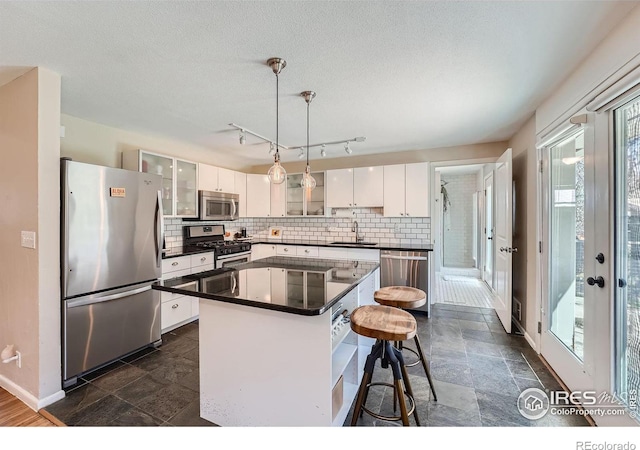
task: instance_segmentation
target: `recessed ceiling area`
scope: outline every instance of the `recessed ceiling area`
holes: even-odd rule
[[[280,75],[279,141],[290,148],[306,144],[306,103],[299,93],[310,89],[317,93],[310,110],[310,144],[365,136],[367,141],[350,145],[354,155],[396,152],[508,140],[534,112],[536,108],[637,3],[612,1],[487,1],[337,2],[315,1],[266,1],[166,2],[0,2],[0,84],[29,67],[43,66],[62,75],[62,113],[125,130],[170,138],[208,147],[224,156],[243,159],[248,164],[269,164],[268,144],[248,134],[241,146],[238,130],[228,125],[234,122],[275,141],[276,115],[276,79],[266,62],[271,57],[283,57],[288,63]],[[348,157],[342,144],[326,147],[327,157]],[[297,161],[297,151],[281,152],[282,161]],[[320,148],[311,151],[310,159],[320,159]]]

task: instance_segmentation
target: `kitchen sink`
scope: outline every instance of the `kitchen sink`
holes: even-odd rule
[[[351,241],[336,241],[329,244],[334,245],[343,245],[364,246],[374,246],[378,244],[374,242],[358,242],[358,243]]]

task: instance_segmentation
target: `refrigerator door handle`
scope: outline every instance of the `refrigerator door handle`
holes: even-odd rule
[[[155,222],[156,253],[156,267],[161,268],[162,252],[162,247],[164,240],[164,224],[162,206],[162,194],[160,190],[158,190],[157,195],[157,201],[154,220]]]
[[[73,308],[83,306],[114,300],[133,295],[141,293],[153,289],[151,284],[135,289],[117,293],[101,297],[95,297],[93,296],[80,298],[66,301],[67,308]]]

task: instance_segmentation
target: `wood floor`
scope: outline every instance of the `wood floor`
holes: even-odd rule
[[[24,426],[43,427],[57,426],[41,415],[31,409],[17,398],[5,390],[0,388],[0,426],[11,426],[20,427]]]

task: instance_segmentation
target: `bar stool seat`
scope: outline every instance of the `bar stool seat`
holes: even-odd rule
[[[378,304],[403,309],[410,309],[419,307],[425,304],[427,300],[426,293],[422,290],[413,287],[405,286],[388,286],[381,288],[374,293],[374,299]],[[435,401],[437,401],[437,397],[431,375],[417,333],[412,336],[416,347],[416,350],[403,346],[403,341],[411,338],[396,340],[396,347],[401,350],[406,350],[417,356],[419,359],[409,364],[405,364],[406,367],[412,367],[421,363],[426,375]]]
[[[357,308],[350,314],[350,325],[352,330],[359,335],[376,339],[371,351],[367,357],[362,380],[359,387],[351,423],[354,427],[362,412],[366,412],[371,416],[384,420],[396,421],[401,420],[404,426],[409,426],[409,415],[413,415],[419,427],[420,423],[416,410],[414,398],[401,350],[397,349],[392,342],[410,339],[416,335],[417,329],[417,324],[414,317],[407,312],[397,308],[381,305],[366,305]],[[370,386],[381,386],[394,387],[394,395],[397,399],[400,406],[400,416],[383,416],[368,409],[365,405]],[[383,368],[391,367],[393,373],[394,383],[371,382],[375,365],[379,358]],[[409,405],[405,402],[405,395],[408,399]]]

